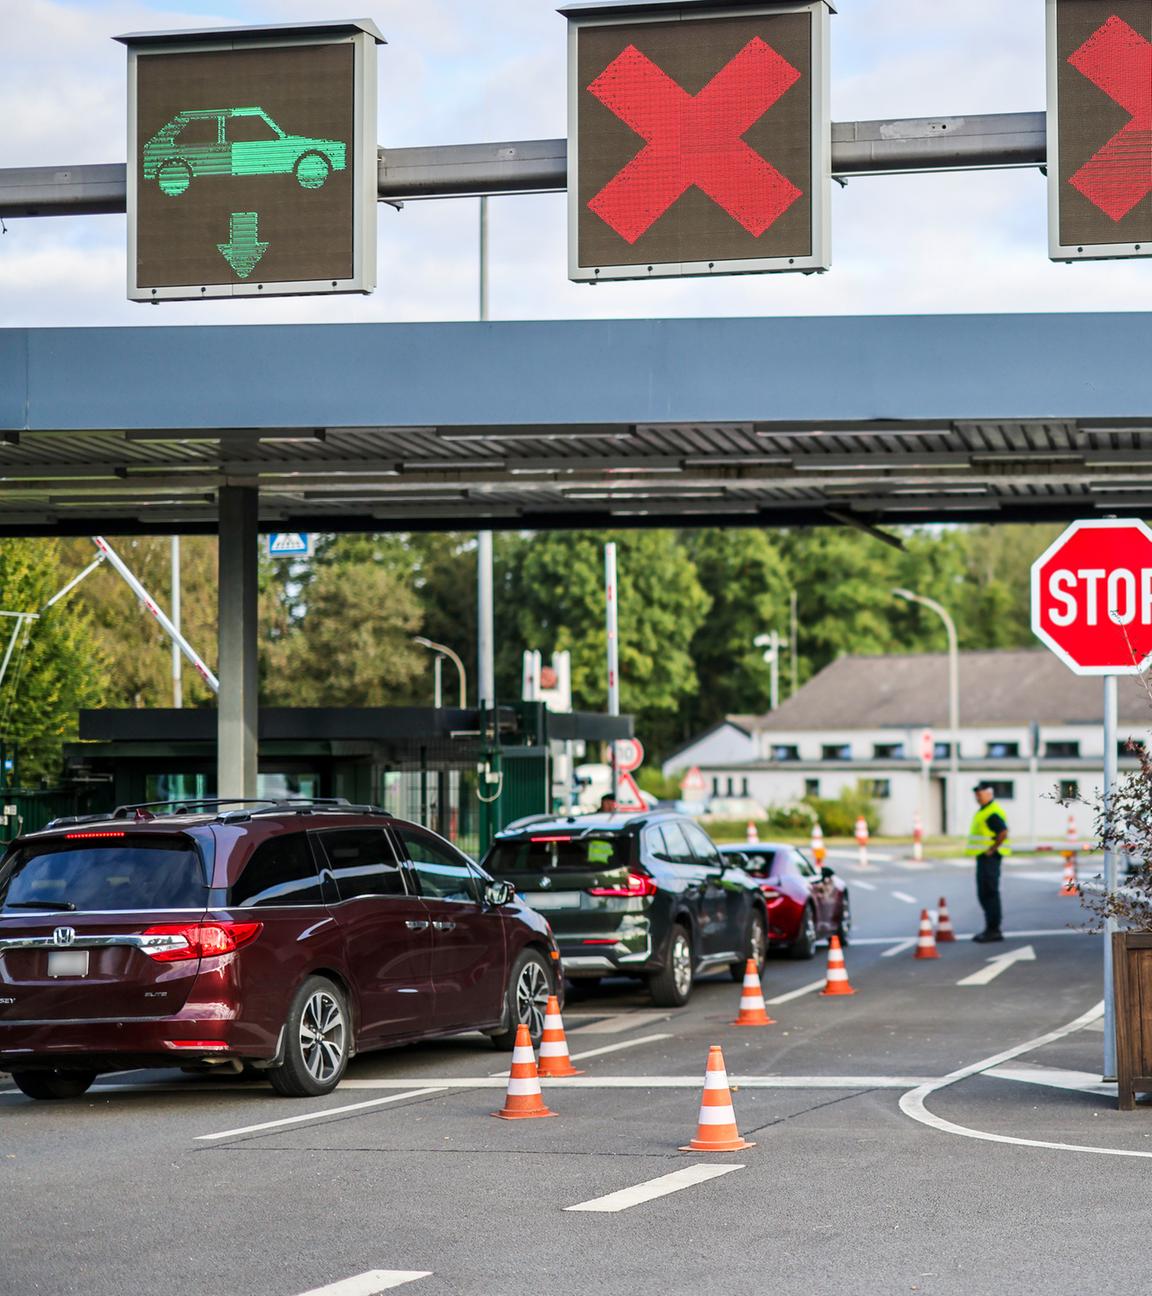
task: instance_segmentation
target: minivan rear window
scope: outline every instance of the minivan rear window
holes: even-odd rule
[[[32,914],[42,905],[45,912],[204,909],[207,895],[206,870],[192,840],[185,836],[150,836],[135,834],[125,837],[60,839],[17,847],[0,865],[0,914]]]
[[[584,872],[599,872],[628,866],[631,855],[631,837],[622,834],[572,835],[543,832],[524,837],[495,843],[485,866],[497,878],[507,873],[561,870]]]

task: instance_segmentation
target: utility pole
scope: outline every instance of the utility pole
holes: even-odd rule
[[[182,599],[181,582],[181,543],[179,535],[172,535],[171,540],[171,594],[172,622],[178,635],[181,633]],[[182,681],[183,655],[177,642],[174,638],[171,646],[172,664],[173,706],[178,709],[183,708],[183,688]]]
[[[605,579],[607,658],[608,712],[609,716],[618,716],[620,712],[618,620],[617,550],[615,542],[606,542],[605,547]],[[611,789],[614,802],[618,794],[618,765],[616,744],[613,740],[611,766]]]
[[[495,709],[494,658],[494,608],[493,537],[491,531],[483,531],[478,534],[477,567],[478,705],[482,711]],[[488,196],[481,196],[479,200],[479,318],[483,323],[489,319],[488,211]]]
[[[794,696],[798,690],[798,592],[793,588],[790,593],[790,667],[791,679],[790,696]]]

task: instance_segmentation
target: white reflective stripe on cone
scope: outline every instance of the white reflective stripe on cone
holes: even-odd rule
[[[540,1083],[534,1078],[528,1077],[526,1078],[513,1078],[509,1080],[507,1092],[509,1096],[541,1095]]]
[[[556,1057],[567,1056],[567,1045],[562,1041],[542,1043],[539,1052],[540,1058],[549,1057]]]
[[[706,1073],[704,1090],[715,1090],[728,1088],[728,1081],[726,1071],[710,1071]]]
[[[762,996],[742,996],[739,1004],[740,1010],[753,1009],[762,1006],[763,1003]]]
[[[839,967],[832,967],[828,969],[827,978],[828,981],[847,981],[846,969],[841,966]]]
[[[562,1020],[560,1016],[552,1015],[546,1015],[544,1021],[544,1031],[562,1029]]]
[[[518,1064],[524,1065],[535,1062],[535,1054],[531,1047],[527,1048],[515,1048],[510,1062],[514,1066]]]
[[[714,1107],[706,1106],[701,1108],[698,1124],[703,1125],[735,1125],[735,1116],[732,1104]]]

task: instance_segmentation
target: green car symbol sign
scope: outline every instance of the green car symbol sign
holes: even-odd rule
[[[143,150],[143,171],[145,180],[155,180],[164,194],[173,198],[185,193],[194,177],[293,174],[303,189],[320,189],[332,172],[346,169],[346,145],[342,142],[287,134],[261,107],[241,107],[228,109],[189,110],[179,113],[148,141]]]

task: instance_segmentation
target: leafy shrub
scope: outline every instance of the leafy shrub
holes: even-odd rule
[[[852,836],[855,831],[856,820],[863,815],[868,824],[870,833],[875,833],[879,825],[879,813],[875,803],[868,795],[864,783],[857,783],[856,788],[844,788],[836,799],[805,797],[805,803],[815,813],[825,834],[832,836]]]

